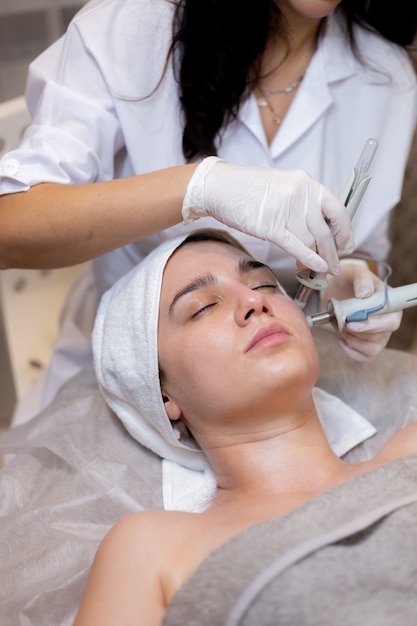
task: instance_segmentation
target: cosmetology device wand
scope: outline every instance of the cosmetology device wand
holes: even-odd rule
[[[356,212],[371,179],[369,172],[369,168],[379,143],[374,139],[371,138],[366,141],[357,163],[350,173],[347,179],[340,195],[340,199],[346,207],[352,221]],[[317,273],[309,269],[306,269],[297,271],[296,276],[301,284],[294,299],[300,308],[304,309],[311,294],[315,290],[320,290],[327,286],[327,281],[326,274]]]
[[[417,305],[417,283],[414,283],[390,289],[387,288],[383,291],[375,293],[370,297],[361,299],[354,297],[349,299],[343,300],[330,299],[328,305],[328,311],[306,316],[307,323],[312,327],[326,323],[331,323],[337,330],[342,331],[345,324],[349,322],[367,320],[369,315],[378,315],[402,310]]]

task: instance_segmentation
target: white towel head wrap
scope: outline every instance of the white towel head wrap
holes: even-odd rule
[[[119,280],[103,295],[99,306],[93,331],[93,350],[96,375],[104,399],[136,440],[163,458],[195,470],[208,468],[205,456],[193,439],[174,430],[165,410],[160,387],[158,359],[158,324],[160,295],[163,272],[169,258],[190,233],[179,236],[158,246],[139,264]],[[245,248],[227,232],[214,229],[200,229],[193,231],[211,233],[247,252]]]

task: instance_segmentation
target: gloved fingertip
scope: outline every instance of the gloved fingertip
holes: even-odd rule
[[[318,261],[315,263],[315,267],[311,267],[312,270],[318,273],[325,273],[329,272],[329,265],[325,262]]]
[[[355,246],[353,245],[349,245],[342,249],[339,249],[338,251],[340,256],[347,256],[353,253],[355,249]]]
[[[367,298],[373,295],[374,293],[374,289],[372,285],[360,284],[355,286],[355,297],[362,299]]]
[[[331,274],[332,275],[337,275],[339,274],[341,270],[339,261],[332,261],[328,266],[327,272]]]
[[[351,332],[354,333],[358,333],[367,332],[369,327],[365,326],[366,322],[349,322],[347,323],[346,324],[346,329]]]
[[[351,252],[349,253],[353,253],[356,247],[355,242],[353,234],[349,239],[349,241],[346,247]]]
[[[329,266],[327,262],[321,257],[317,254],[311,252],[313,251],[308,251],[308,255],[303,258],[301,265],[301,267],[310,269],[315,272],[320,273],[325,273],[329,272]]]
[[[343,339],[339,339],[339,344],[344,351],[352,360],[360,362],[364,362],[371,361],[373,357],[367,355],[351,348]]]
[[[365,290],[358,290],[358,291],[355,297],[359,298],[360,299],[365,299],[371,296],[374,293],[371,291],[367,290],[363,289]]]
[[[343,244],[343,250],[341,246],[339,249],[339,255],[343,256],[344,255],[348,255],[352,254],[355,250],[355,242],[353,236],[350,236]]]

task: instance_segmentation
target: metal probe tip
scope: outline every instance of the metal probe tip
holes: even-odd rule
[[[307,324],[311,327],[314,327],[322,324],[329,323],[333,323],[335,319],[335,315],[334,312],[323,312],[307,316],[306,317]]]
[[[311,294],[313,290],[311,288],[307,287],[304,285],[300,285],[299,289],[298,290],[294,299],[294,301],[302,310],[304,309]]]

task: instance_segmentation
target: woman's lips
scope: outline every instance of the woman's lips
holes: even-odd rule
[[[284,327],[279,324],[274,323],[260,328],[255,332],[245,351],[245,353],[255,349],[263,349],[276,346],[281,345],[287,341],[290,335],[288,331]]]

